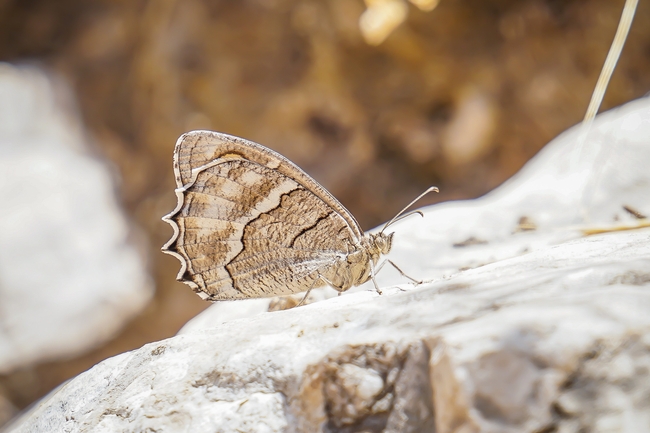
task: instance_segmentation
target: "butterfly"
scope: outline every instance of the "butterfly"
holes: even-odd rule
[[[385,263],[390,263],[403,275],[415,282],[389,260],[377,266],[380,257],[391,251],[393,233],[387,234],[383,231],[418,199],[437,188],[429,188],[387,224],[376,234],[364,233],[353,215],[328,191],[293,163],[278,153],[261,145],[238,137],[211,131],[193,131],[182,135],[176,143],[173,161],[178,203],[174,211],[162,218],[174,228],[174,235],[161,250],[178,258],[182,265],[176,279],[187,284],[204,299],[213,301],[243,299],[289,295],[328,285],[342,293],[371,279],[380,294],[374,276]]]

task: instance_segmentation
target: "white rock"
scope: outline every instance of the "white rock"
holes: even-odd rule
[[[569,132],[550,144],[511,181],[482,199],[430,207],[423,219],[413,217],[397,225],[394,258],[412,275],[430,278],[426,284],[385,289],[383,296],[366,289],[286,311],[261,313],[259,305],[246,312],[218,314],[209,311],[183,334],[104,361],[53,392],[8,429],[13,432],[49,431],[270,432],[446,432],[650,431],[650,374],[650,228],[583,236],[580,228],[596,224],[636,224],[620,208],[624,204],[650,214],[650,102],[642,99],[599,118],[581,157],[575,157],[576,132]],[[535,231],[515,231],[522,215],[537,225]],[[247,309],[245,301],[213,307],[218,313],[226,307]],[[379,281],[399,281],[388,270]]]
[[[0,373],[7,373],[15,367],[76,354],[110,338],[124,323],[144,306],[152,294],[152,288],[139,253],[127,240],[128,225],[114,197],[113,185],[108,169],[100,160],[90,155],[76,112],[67,104],[65,84],[50,77],[36,67],[18,67],[0,62],[0,199],[2,203],[0,220]]]

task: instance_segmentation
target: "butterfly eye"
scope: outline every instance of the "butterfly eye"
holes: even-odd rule
[[[390,235],[386,236],[378,235],[375,239],[375,245],[379,251],[383,254],[387,254],[390,250],[391,248],[393,232]]]

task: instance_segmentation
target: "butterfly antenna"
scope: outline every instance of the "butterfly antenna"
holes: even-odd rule
[[[397,218],[392,222],[395,223],[410,216],[415,214],[419,214],[420,216],[424,217],[424,215],[422,211],[418,210],[414,211],[412,211],[408,213],[402,215]]]
[[[426,195],[431,192],[439,192],[438,188],[434,186],[430,187],[413,200],[405,207],[383,227],[380,233],[383,233],[385,229],[399,219],[401,219],[400,216],[410,207],[419,200]],[[417,211],[411,213],[405,216],[410,215],[414,213],[418,213],[423,216],[422,212]]]

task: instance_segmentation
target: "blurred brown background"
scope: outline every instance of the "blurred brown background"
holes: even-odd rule
[[[218,130],[260,142],[286,155],[325,186],[348,207],[366,229],[381,224],[430,184],[440,186],[441,194],[427,199],[431,202],[476,197],[486,193],[511,176],[549,140],[581,120],[620,17],[624,0],[443,0],[430,12],[407,3],[407,18],[378,46],[365,42],[358,23],[367,5],[359,0],[0,0],[0,61],[40,63],[69,79],[77,93],[79,109],[90,134],[114,169],[119,196],[133,224],[141,231],[157,291],[153,303],[108,344],[80,357],[27,367],[0,377],[0,390],[16,408],[24,408],[66,379],[115,354],[173,335],[187,320],[208,306],[174,278],[180,263],[158,251],[171,234],[171,228],[159,219],[175,207],[171,158],[175,139],[183,132],[197,128]],[[641,2],[625,49],[606,96],[603,110],[642,96],[650,89],[650,3]]]

